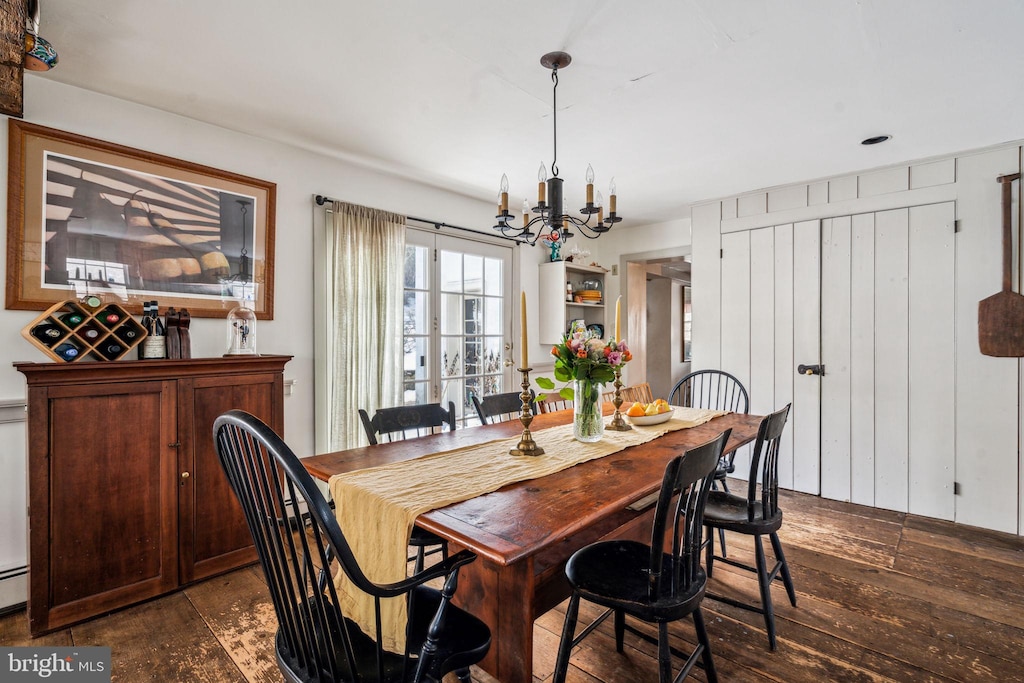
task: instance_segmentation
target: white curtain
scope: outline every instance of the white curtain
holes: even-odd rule
[[[372,416],[377,408],[402,404],[403,342],[403,276],[406,220],[404,216],[342,202],[334,202],[327,219],[328,228],[332,233],[333,258],[332,265],[333,320],[329,327],[329,385],[328,394],[330,422],[328,436],[331,450],[346,449],[368,443],[357,412],[362,407]]]

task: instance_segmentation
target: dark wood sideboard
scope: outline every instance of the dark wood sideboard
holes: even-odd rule
[[[213,419],[226,410],[238,408],[251,412],[283,435],[284,366],[292,356],[224,357],[220,358],[82,363],[14,363],[28,384],[29,582],[28,610],[30,633],[39,634],[172,591],[184,585],[256,561],[247,525],[217,460],[212,438]]]

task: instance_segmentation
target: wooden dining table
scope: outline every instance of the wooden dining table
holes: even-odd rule
[[[730,413],[695,427],[672,431],[649,442],[545,476],[505,486],[497,491],[428,512],[417,517],[416,524],[448,540],[452,552],[464,548],[476,553],[478,560],[462,567],[455,602],[485,621],[492,631],[492,647],[480,667],[506,683],[532,683],[533,670],[533,621],[569,596],[570,590],[564,576],[564,566],[571,553],[600,539],[627,538],[649,543],[653,505],[636,505],[658,490],[668,460],[688,449],[712,439],[729,427],[733,430],[725,452],[730,452],[755,440],[761,416]],[[307,471],[325,482],[333,475],[394,463],[520,434],[523,425],[517,421],[472,427],[425,437],[323,454],[302,459]],[[530,426],[538,445],[544,447],[544,429],[572,421],[572,410],[538,415]]]

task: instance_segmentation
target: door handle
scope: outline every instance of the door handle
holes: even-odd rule
[[[801,364],[797,368],[797,373],[803,375],[816,375],[825,376],[825,366],[822,364],[809,365]]]

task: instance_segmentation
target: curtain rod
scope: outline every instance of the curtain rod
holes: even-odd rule
[[[450,224],[440,221],[409,216],[405,216],[407,220],[414,221],[434,226],[434,228],[439,230],[443,227],[469,232],[479,235],[486,235],[490,234],[478,230]],[[322,206],[327,202],[342,201],[336,200],[326,196],[317,194],[315,197],[316,204]],[[503,235],[500,234],[491,236],[514,242],[517,244],[523,244],[521,240]]]

